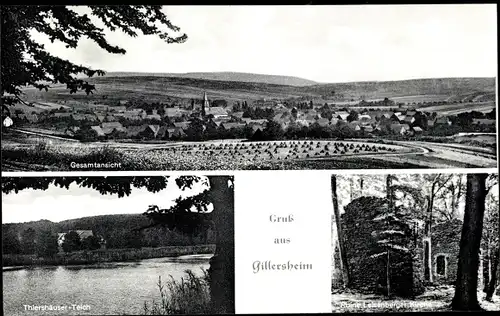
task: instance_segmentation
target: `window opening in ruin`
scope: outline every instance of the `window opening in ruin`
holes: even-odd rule
[[[446,276],[446,257],[443,255],[438,255],[436,258],[436,271],[437,275],[444,276]]]

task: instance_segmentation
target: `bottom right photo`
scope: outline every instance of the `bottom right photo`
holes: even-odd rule
[[[457,310],[478,311],[482,310],[493,311],[500,310],[499,267],[500,252],[499,237],[500,214],[498,202],[498,174],[474,173],[400,173],[396,174],[366,174],[362,175],[342,174],[331,175],[331,187],[333,204],[332,227],[332,313],[361,312],[387,312],[450,311]]]

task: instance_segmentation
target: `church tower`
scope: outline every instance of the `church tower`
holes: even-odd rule
[[[201,111],[202,117],[204,117],[206,116],[206,112],[209,110],[210,106],[207,96],[206,92],[204,92],[203,99],[202,107]]]

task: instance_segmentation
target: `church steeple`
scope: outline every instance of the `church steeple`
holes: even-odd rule
[[[210,106],[207,96],[206,92],[205,91],[203,96],[202,111],[202,116],[204,117],[206,115],[206,111],[210,108]]]

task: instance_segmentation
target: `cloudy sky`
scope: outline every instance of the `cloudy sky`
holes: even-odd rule
[[[336,6],[176,6],[164,8],[171,21],[190,37],[184,44],[167,44],[154,36],[139,36],[133,39],[119,32],[107,32],[110,44],[118,44],[127,50],[127,55],[112,55],[101,50],[92,42],[82,39],[77,50],[66,49],[60,44],[52,44],[42,37],[36,36],[52,53],[77,63],[109,71],[160,72],[182,73],[191,72],[230,71],[296,76],[320,82],[338,82],[372,80],[390,80],[437,77],[495,77],[497,66],[497,25],[495,4],[463,5]]]
[[[166,189],[157,193],[152,193],[144,189],[133,188],[131,195],[119,199],[117,195],[102,195],[98,192],[89,188],[81,188],[73,183],[68,189],[52,186],[44,191],[40,190],[26,189],[16,193],[2,194],[2,223],[13,223],[33,221],[45,219],[55,222],[70,219],[101,215],[142,213],[147,210],[149,205],[157,205],[161,208],[167,208],[174,205],[174,200],[180,196],[191,196],[203,191],[208,185],[200,183],[194,184],[192,189],[180,190],[171,178]]]

